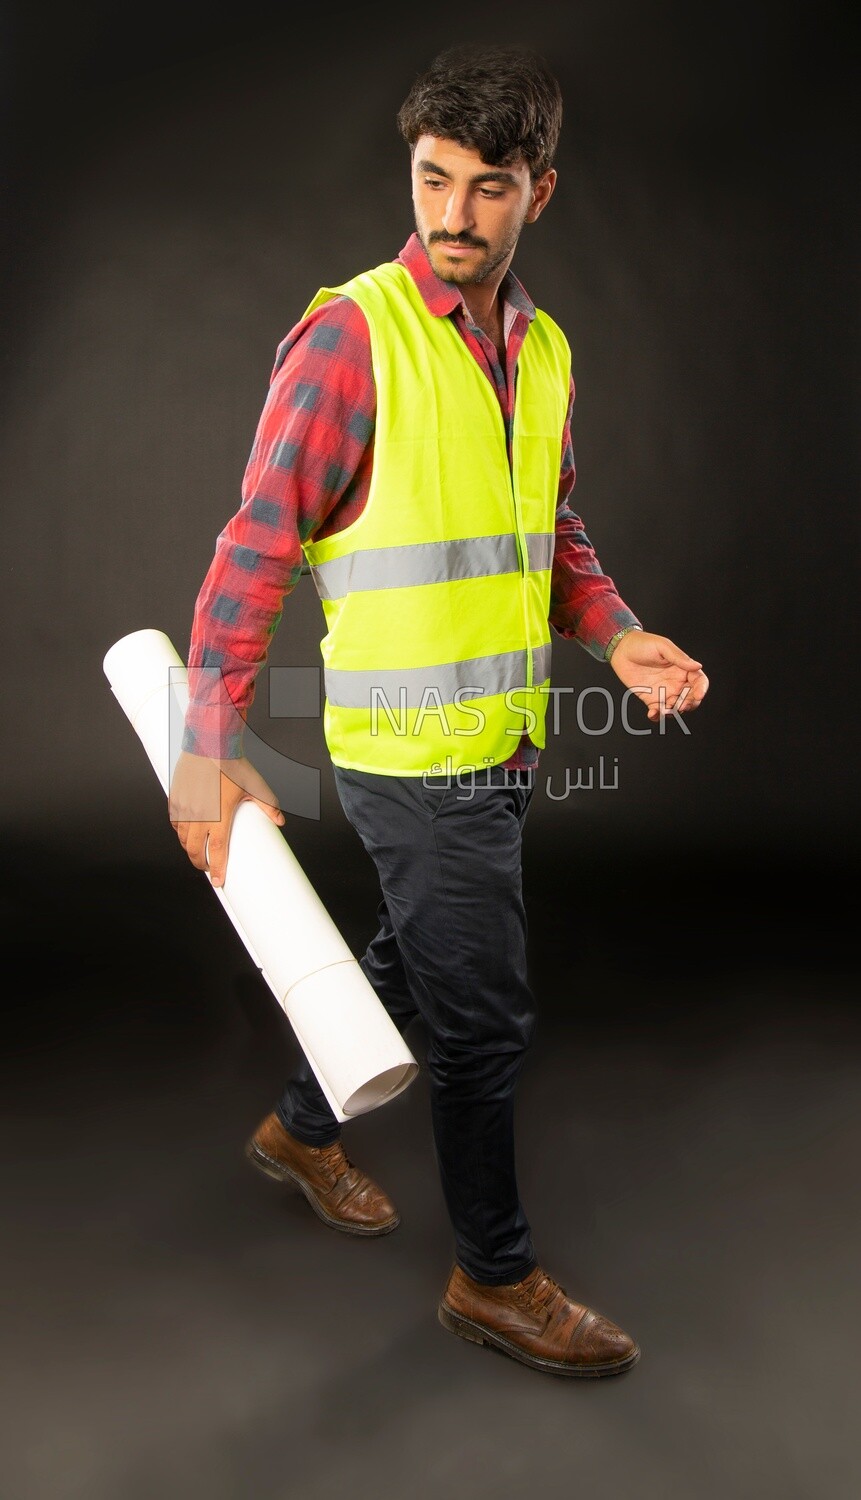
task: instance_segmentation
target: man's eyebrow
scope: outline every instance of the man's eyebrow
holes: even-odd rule
[[[469,180],[474,184],[481,184],[487,182],[497,182],[515,186],[519,183],[517,177],[511,172],[501,169],[492,169],[474,176]],[[424,159],[416,163],[416,171],[441,176],[451,181],[451,174],[438,165],[428,160]]]

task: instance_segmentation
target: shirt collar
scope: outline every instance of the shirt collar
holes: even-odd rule
[[[462,296],[456,284],[444,281],[436,275],[431,266],[425,250],[417,233],[414,231],[396,258],[410,273],[430,313],[435,316],[447,316],[459,308],[465,308]],[[509,268],[502,281],[499,290],[502,300],[524,315],[531,323],[537,310],[519,280]]]

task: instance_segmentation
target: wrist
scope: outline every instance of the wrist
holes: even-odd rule
[[[638,624],[632,624],[622,628],[612,636],[605,649],[605,660],[609,662],[620,642],[624,637],[633,631],[642,631],[643,627]]]

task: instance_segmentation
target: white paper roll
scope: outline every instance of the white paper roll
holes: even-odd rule
[[[418,1073],[418,1065],[277,826],[253,802],[241,802],[234,813],[224,885],[213,888],[239,936],[283,1009],[336,1117],[342,1121],[367,1112],[402,1092]],[[102,665],[113,692],[138,735],[167,796],[180,747],[188,699],[188,672],[169,638],[161,631],[145,628],[119,639],[107,652]]]

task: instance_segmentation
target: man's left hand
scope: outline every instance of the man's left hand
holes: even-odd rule
[[[641,630],[630,630],[621,639],[611,655],[610,664],[618,677],[646,706],[648,719],[655,722],[670,712],[687,713],[699,707],[709,687],[709,682],[700,662],[691,657],[668,638]]]

